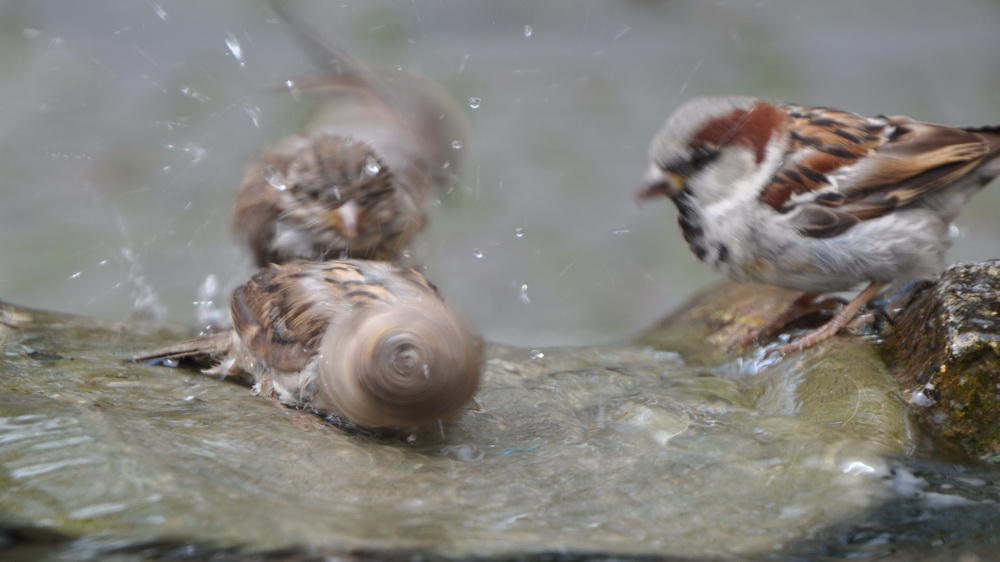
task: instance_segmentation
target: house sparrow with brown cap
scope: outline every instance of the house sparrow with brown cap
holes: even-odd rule
[[[217,361],[212,373],[250,377],[255,393],[287,405],[342,418],[359,427],[401,430],[436,424],[453,416],[474,394],[480,377],[482,345],[459,316],[446,305],[434,286],[414,270],[384,262],[354,260],[321,262],[294,260],[282,265],[271,264],[234,292],[231,304],[232,329],[135,356],[131,362],[150,362],[209,357]]]
[[[386,76],[377,75],[333,43],[319,39],[311,28],[275,1],[271,4],[323,71],[322,75],[289,82],[297,92],[313,97],[319,104],[304,134],[287,139],[263,153],[257,161],[247,164],[233,214],[233,230],[251,251],[258,266],[300,258],[398,260],[427,222],[427,209],[435,189],[445,190],[458,169],[459,152],[452,148],[465,142],[466,126],[458,106],[440,87],[417,75],[400,71]]]
[[[867,117],[830,108],[771,103],[749,97],[700,97],[677,108],[651,142],[649,153],[651,162],[639,197],[667,196],[676,204],[680,229],[696,257],[734,280],[765,283],[804,292],[776,326],[766,326],[760,333],[773,334],[821,294],[867,286],[825,325],[776,349],[781,353],[801,350],[828,338],[851,322],[864,304],[887,285],[934,277],[943,268],[951,224],[967,200],[1000,173],[1000,127],[962,128],[925,123],[901,116]]]

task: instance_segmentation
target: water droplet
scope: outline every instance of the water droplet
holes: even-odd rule
[[[378,174],[381,169],[381,166],[377,159],[373,156],[368,156],[365,161],[365,172],[370,176],[374,176]]]
[[[82,272],[77,272],[69,276],[69,279],[78,279],[82,274]]]
[[[520,288],[520,300],[525,304],[530,304],[530,299],[528,295],[528,284],[522,284]]]
[[[244,106],[244,110],[249,117],[250,117],[255,128],[260,128],[260,124],[259,120],[261,111],[259,107],[253,105],[245,102]]]
[[[473,248],[473,253],[474,257],[478,259],[482,259],[485,255],[485,254],[482,250],[478,248]]]
[[[207,103],[211,101],[209,97],[189,87],[181,87],[181,92],[185,95],[193,99],[202,103]]]
[[[524,234],[524,229],[520,227],[516,227],[518,228],[515,228],[515,236],[518,238],[523,238]]]
[[[293,100],[298,101],[301,99],[301,92],[293,80],[288,80],[284,83],[292,96]]]
[[[530,359],[534,360],[538,360],[543,359],[545,355],[543,354],[545,353],[540,350],[534,349],[529,352],[531,355]]]
[[[175,368],[179,365],[179,360],[175,359],[163,359],[161,364],[165,367],[171,368]]]
[[[342,195],[340,191],[339,186],[333,186],[333,193],[336,201],[340,201],[342,199]]]
[[[471,97],[469,100],[469,105],[471,109],[478,109],[481,105],[482,101],[481,98],[477,97]]]
[[[24,37],[28,39],[34,39],[38,37],[41,32],[37,29],[31,28],[27,28],[22,31]]]
[[[103,260],[102,260],[97,264],[103,266],[108,264],[109,262],[109,260],[105,259]]]
[[[191,143],[187,143],[183,145],[166,144],[165,148],[172,150],[178,150],[191,156],[191,164],[196,164],[204,160],[207,155],[207,150],[200,146]]]
[[[524,36],[525,38],[529,38],[531,37],[533,33],[533,28],[529,25],[525,25],[524,28]]]
[[[963,234],[960,228],[954,224],[949,225],[948,233],[949,237],[954,238],[958,238]]]
[[[612,233],[616,235],[622,234],[626,234],[630,232],[630,227],[627,225],[622,224],[618,226],[613,229]]]
[[[242,48],[237,38],[233,35],[231,31],[227,30],[226,33],[227,36],[225,42],[230,52],[239,63],[241,67],[245,67],[245,63],[243,60]]]
[[[197,292],[200,299],[210,301],[218,292],[219,288],[218,277],[214,274],[210,273],[206,277]]]
[[[464,143],[460,140],[455,140],[451,142],[451,146],[453,149],[458,150],[462,148]]]
[[[441,450],[442,453],[462,462],[477,462],[485,458],[485,453],[474,446],[469,444],[458,444],[444,447]]]
[[[409,259],[412,255],[410,250],[409,249],[406,249],[402,250],[401,255],[403,259]]]
[[[284,191],[287,190],[287,186],[284,182],[284,175],[277,170],[274,166],[266,166],[262,172],[263,177],[266,182],[274,188],[280,191]]]
[[[152,6],[157,16],[162,20],[167,19],[168,15],[161,5],[157,3],[153,3]]]

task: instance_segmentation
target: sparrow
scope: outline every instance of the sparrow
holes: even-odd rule
[[[887,285],[932,278],[943,269],[951,224],[967,200],[1000,173],[1000,126],[966,128],[925,123],[903,116],[868,117],[831,108],[772,103],[749,97],[701,97],[678,106],[653,139],[649,151],[650,165],[641,185],[640,198],[668,196],[677,208],[679,226],[695,257],[736,281],[765,283],[805,293],[774,323],[758,333],[771,335],[812,306],[815,298],[824,293],[846,291],[865,283],[866,287],[825,325],[775,350],[781,353],[795,352],[824,340],[851,323],[864,304]]]
[[[312,96],[319,103],[304,132],[262,152],[260,158],[246,166],[231,220],[237,237],[250,249],[258,267],[299,258],[319,260],[349,258],[399,261],[416,234],[426,226],[428,205],[435,190],[443,192],[458,171],[460,153],[452,147],[463,145],[467,128],[457,105],[439,86],[418,75],[401,71],[385,77],[376,74],[336,45],[320,40],[313,31],[276,1],[270,5],[291,27],[294,35],[323,70],[323,74],[289,82],[296,92]]]
[[[481,344],[462,319],[444,303],[435,286],[414,270],[386,262],[351,260],[319,262],[294,259],[282,265],[271,264],[233,292],[230,309],[232,328],[133,357],[130,362],[174,364],[177,360],[213,358],[217,365],[209,373],[249,378],[255,394],[276,399],[281,404],[343,419],[359,427],[401,430],[434,424],[452,417],[472,396],[478,385],[482,360]]]

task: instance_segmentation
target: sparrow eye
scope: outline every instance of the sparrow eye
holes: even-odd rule
[[[665,165],[660,165],[663,169],[677,174],[684,177],[691,177],[700,171],[717,158],[719,154],[719,150],[713,147],[704,145],[692,146],[689,157],[685,160],[678,161]]]
[[[690,168],[690,176],[701,170],[717,158],[719,154],[719,150],[705,145],[694,146],[688,164]]]

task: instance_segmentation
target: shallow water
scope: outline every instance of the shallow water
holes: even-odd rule
[[[853,553],[938,548],[943,552],[978,552],[990,544],[998,493],[995,469],[947,464],[918,455],[923,438],[869,346],[847,342],[830,352],[766,365],[753,374],[744,366],[693,367],[675,353],[628,345],[532,350],[491,346],[477,402],[452,423],[417,434],[375,439],[343,431],[314,416],[250,396],[248,388],[183,369],[122,364],[132,352],[178,338],[178,332],[17,310],[6,318],[0,367],[0,507],[11,555],[27,552],[80,559],[145,558],[150,552],[188,557],[255,552],[333,553],[356,549],[376,553],[399,551],[446,557],[563,554],[578,557],[598,555],[794,558],[802,554],[850,557]],[[849,376],[829,366],[857,360]]]

